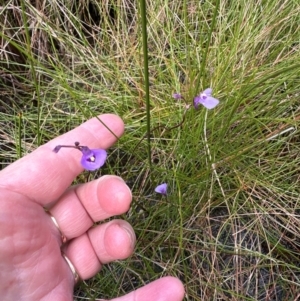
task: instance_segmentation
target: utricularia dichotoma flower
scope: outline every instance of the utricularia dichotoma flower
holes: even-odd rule
[[[159,193],[163,195],[167,195],[167,183],[163,183],[159,185],[155,188],[155,192]]]
[[[64,147],[67,148],[73,148],[77,149],[82,152],[82,155],[80,163],[86,170],[93,171],[99,168],[104,165],[105,162],[107,157],[107,152],[103,149],[90,149],[86,146],[80,146],[80,142],[75,142],[75,146],[69,145],[58,145],[54,148],[53,152],[58,153],[59,150]]]
[[[194,98],[194,105],[195,109],[199,109],[198,108],[201,103],[205,108],[209,109],[213,109],[215,107],[219,104],[219,100],[211,96],[212,92],[212,89],[210,88],[206,89],[204,91]]]

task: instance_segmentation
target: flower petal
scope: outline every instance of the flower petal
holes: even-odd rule
[[[205,98],[202,98],[200,102],[204,107],[206,107],[208,109],[212,109],[218,105],[219,104],[219,100],[213,97],[209,96]]]
[[[208,95],[206,96],[211,96],[212,92],[212,89],[210,88],[205,89],[201,94],[202,94],[202,93]]]
[[[155,192],[165,195],[167,195],[167,183],[163,183],[159,185],[155,188]]]
[[[198,96],[194,97],[194,105],[195,109],[199,109],[198,108],[201,102],[201,96]]]

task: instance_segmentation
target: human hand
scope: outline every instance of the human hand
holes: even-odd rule
[[[63,234],[67,241],[63,248],[64,253],[74,266],[81,279],[88,279],[97,273],[103,264],[114,260],[127,258],[133,251],[135,242],[135,235],[131,226],[123,220],[115,220],[92,228],[93,223],[126,212],[131,204],[131,192],[123,180],[115,176],[105,176],[91,182],[71,187],[72,180],[83,170],[79,162],[81,155],[77,150],[70,149],[57,154],[52,151],[57,144],[73,144],[77,141],[92,148],[108,148],[117,140],[97,119],[93,118],[75,129],[51,141],[12,164],[0,172],[0,286],[1,300],[43,300],[68,301],[73,299],[74,276],[61,251]],[[184,291],[181,281],[172,277],[165,277],[151,283],[127,295],[114,299],[115,301],[182,300]],[[123,135],[124,125],[120,118],[114,115],[107,114],[99,117],[117,136]],[[43,208],[51,205],[50,212],[57,222],[60,232]]]

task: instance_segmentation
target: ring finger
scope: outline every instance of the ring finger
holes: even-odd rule
[[[133,229],[126,221],[120,220],[113,220],[113,221],[99,225],[99,226],[92,228],[82,235],[70,241],[63,249],[63,251],[67,256],[74,266],[81,279],[87,279],[95,275],[100,270],[102,265],[111,261],[119,259],[124,259],[131,255],[134,249],[135,241],[135,235]]]

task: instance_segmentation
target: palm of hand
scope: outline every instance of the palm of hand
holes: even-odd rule
[[[1,213],[2,219],[1,223],[6,224],[2,229],[0,246],[1,252],[1,272],[4,276],[0,286],[3,288],[0,291],[4,292],[3,300],[66,300],[72,300],[72,289],[74,281],[66,263],[61,255],[60,246],[60,238],[51,220],[42,207],[23,196],[12,192],[1,191],[2,198],[1,207]]]

